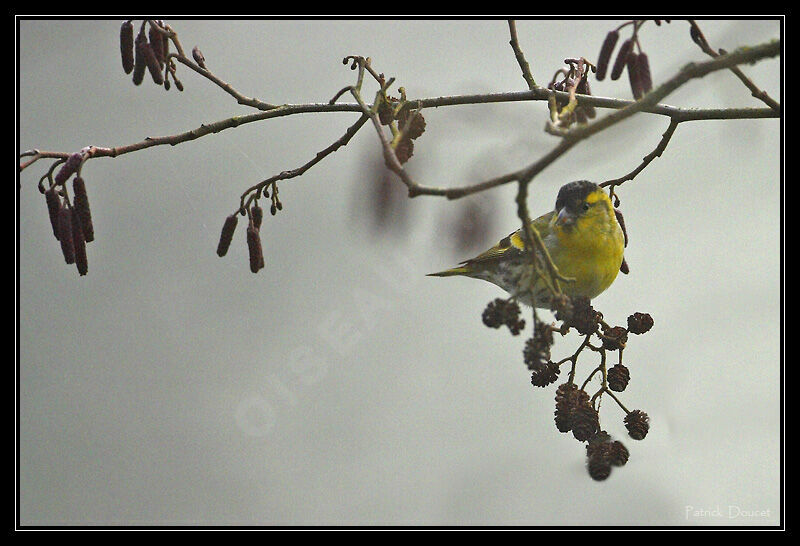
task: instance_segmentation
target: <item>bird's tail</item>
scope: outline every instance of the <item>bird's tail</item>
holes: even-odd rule
[[[470,272],[470,268],[466,266],[461,266],[438,272],[429,274],[426,276],[434,276],[443,277],[463,275],[468,275]]]

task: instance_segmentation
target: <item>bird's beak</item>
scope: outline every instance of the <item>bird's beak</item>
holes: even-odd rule
[[[575,216],[566,208],[568,207],[563,207],[558,213],[556,221],[556,225],[561,226],[571,226],[575,221]]]

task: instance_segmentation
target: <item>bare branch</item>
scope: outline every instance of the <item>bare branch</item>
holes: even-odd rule
[[[643,158],[642,163],[629,173],[619,178],[606,181],[600,184],[601,187],[610,187],[610,193],[613,194],[615,187],[620,185],[626,181],[633,179],[657,157],[661,156],[680,122],[673,119],[667,129],[663,134],[661,140],[653,151]]]
[[[158,137],[147,137],[143,140],[129,145],[114,147],[108,147],[90,146],[88,158],[115,157],[155,146],[168,145],[172,146],[243,125],[267,119],[303,113],[328,112],[352,112],[357,105],[318,103],[296,105],[283,105],[270,110],[233,117],[207,124],[203,124],[192,130],[173,135]],[[38,150],[35,154],[30,151],[24,152],[19,157],[32,157],[28,161],[21,163],[19,167],[21,171],[40,159],[47,158],[60,159],[68,157],[72,152],[59,152]]]
[[[264,102],[252,97],[246,97],[235,89],[229,84],[214,74],[206,68],[202,68],[186,56],[172,53],[169,57],[174,59],[186,66],[215,84],[227,93],[236,99],[237,103],[242,105],[249,106],[264,111],[268,111],[278,108],[278,106]]]
[[[348,144],[351,139],[366,122],[369,116],[363,114],[357,122],[348,128],[344,135],[327,147],[316,154],[315,157],[300,167],[289,171],[284,171],[279,174],[266,179],[247,189],[242,195],[240,199],[240,207],[237,212],[245,211],[253,200],[259,196],[265,187],[273,184],[277,181],[297,177],[303,174],[326,157],[340,148]]]
[[[168,36],[175,46],[178,52],[169,54],[167,61],[174,59],[186,66],[215,84],[227,93],[236,99],[238,103],[244,105],[256,108],[260,110],[270,110],[276,108],[276,106],[250,97],[246,97],[235,89],[229,84],[211,72],[206,66],[202,67],[187,56],[176,32],[167,24],[161,26],[155,21],[149,19],[148,23],[159,32]]]
[[[169,136],[147,138],[140,142],[118,147],[96,147],[91,157],[113,157],[159,145],[175,145],[230,128],[267,119],[305,113],[340,112],[352,112],[363,113],[361,105],[357,103],[326,103],[288,104],[275,107],[259,101],[245,98],[243,104],[252,101],[249,105],[260,109],[259,104],[267,108],[262,112],[238,116],[211,123],[189,131]],[[781,113],[771,108],[725,108],[703,109],[680,108],[662,104],[648,104],[640,107],[638,111],[665,116],[683,121],[704,120],[777,118]],[[407,101],[408,108],[429,108],[462,105],[530,101],[546,101],[553,91],[538,87],[533,90],[517,92],[444,96]],[[610,109],[624,109],[640,102],[590,95],[575,95],[581,104]],[[19,165],[20,172],[42,158],[66,158],[72,152],[44,151],[20,153],[20,157],[32,157]],[[570,98],[568,92],[555,92],[556,97]],[[336,94],[335,99],[350,90],[349,85]],[[193,69],[204,75],[203,70],[195,65]],[[442,190],[434,190],[430,194],[441,194]],[[187,59],[186,67],[195,64]]]
[[[771,108],[778,111],[780,110],[780,104],[769,96],[765,91],[761,89],[736,66],[729,68],[751,92],[752,96],[768,105]],[[692,28],[692,36],[695,42],[701,49],[705,53],[713,58],[716,58],[726,53],[724,50],[716,51],[711,47],[695,20],[690,19],[689,22]]]
[[[515,20],[509,20],[508,23],[510,34],[510,44],[513,50],[518,63],[522,72],[522,75],[528,86],[529,90],[534,90],[537,86],[532,76],[528,62],[527,62],[519,44],[517,34]]]

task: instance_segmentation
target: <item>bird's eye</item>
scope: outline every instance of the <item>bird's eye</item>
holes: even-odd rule
[[[591,205],[587,202],[584,202],[582,206],[582,209],[584,212],[589,210],[590,206]]]

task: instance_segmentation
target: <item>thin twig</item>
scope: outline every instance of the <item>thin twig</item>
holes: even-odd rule
[[[753,97],[763,102],[776,111],[780,111],[780,104],[769,96],[765,91],[761,89],[749,78],[744,74],[738,66],[734,66],[729,68],[751,92]],[[695,42],[701,49],[705,53],[711,57],[716,58],[725,53],[724,50],[716,51],[711,47],[695,20],[690,19],[688,20],[693,30],[693,35],[697,36]]]
[[[172,146],[243,125],[268,119],[303,113],[330,112],[351,112],[355,110],[348,105],[338,104],[332,105],[325,103],[312,103],[299,105],[285,105],[266,111],[237,116],[202,125],[189,131],[173,135],[157,137],[147,137],[142,141],[127,145],[115,147],[109,147],[89,146],[88,158],[116,157],[151,147],[166,145]],[[19,156],[32,158],[20,165],[20,172],[38,160],[47,158],[60,159],[68,157],[72,152],[61,152],[39,150],[35,155],[25,151]]]
[[[674,119],[672,119],[668,128],[662,135],[662,137],[655,149],[643,158],[642,163],[629,173],[619,178],[606,181],[599,184],[602,187],[610,187],[609,192],[613,194],[615,188],[625,182],[633,179],[657,157],[660,157],[666,148],[672,136],[680,122]]]
[[[540,87],[533,90],[512,92],[466,95],[446,96],[423,99],[413,99],[408,101],[408,108],[427,108],[471,104],[481,104],[532,101],[547,101],[552,94],[558,99],[569,100],[569,93],[565,91],[554,91]],[[671,117],[679,117],[684,121],[698,120],[731,119],[775,118],[781,115],[770,108],[717,108],[705,109],[683,108],[662,104],[649,105],[642,107],[641,112]],[[578,101],[583,105],[612,109],[622,109],[638,102],[636,101],[591,95],[576,94]]]
[[[176,60],[215,84],[228,94],[235,98],[238,104],[252,107],[262,111],[267,111],[279,108],[279,106],[264,102],[252,97],[247,97],[238,91],[229,84],[214,74],[207,68],[202,68],[193,61],[185,56],[175,53],[171,53],[168,57]]]
[[[528,183],[519,181],[516,201],[517,205],[518,215],[522,225],[522,235],[524,248],[528,255],[535,275],[531,277],[531,286],[537,278],[542,278],[548,285],[554,297],[561,294],[559,281],[571,282],[575,280],[562,276],[554,262],[538,231],[532,224],[527,204],[527,197]],[[547,270],[547,276],[543,275],[537,258],[540,258]],[[531,300],[535,300],[535,294],[531,289]]]
[[[532,76],[529,65],[522,51],[517,37],[516,24],[514,20],[509,20],[508,23],[510,34],[510,43],[518,63],[522,72],[522,75],[528,86],[529,90],[534,90],[537,86],[533,77]]]
[[[261,192],[266,186],[271,185],[278,181],[300,176],[323,159],[340,148],[346,145],[358,131],[366,122],[370,116],[362,115],[357,122],[350,126],[343,136],[324,149],[320,151],[309,161],[303,165],[293,170],[284,171],[279,174],[266,179],[251,187],[244,191],[240,199],[240,207],[237,212],[241,212],[247,210],[250,204]]]
[[[604,387],[603,392],[607,393],[620,407],[626,414],[629,414],[630,412],[614,394],[610,389],[605,388]]]
[[[160,33],[165,35],[170,39],[177,49],[177,53],[171,53],[166,57],[167,64],[170,59],[174,59],[214,83],[224,91],[236,99],[238,103],[244,105],[256,108],[263,111],[274,109],[276,105],[267,103],[254,98],[244,96],[229,84],[217,76],[206,67],[201,67],[187,56],[177,34],[171,26],[165,23],[163,27],[154,20],[147,20],[151,27]]]
[[[568,381],[570,384],[574,383],[575,376],[576,372],[576,368],[577,360],[579,356],[583,349],[590,345],[591,334],[585,335],[583,340],[581,344],[578,348],[573,355],[562,360],[557,363],[560,368],[560,365],[567,361],[571,361],[571,368]]]

